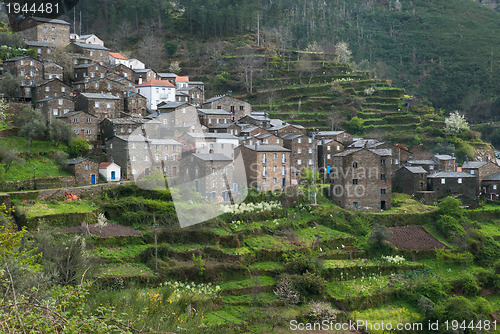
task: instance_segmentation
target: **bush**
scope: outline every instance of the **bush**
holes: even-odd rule
[[[309,273],[309,272],[302,275],[292,275],[291,277],[294,284],[295,289],[298,291],[301,296],[305,298],[313,296],[321,296],[325,295],[327,291],[327,287],[326,282],[322,277],[314,273]]]
[[[90,147],[90,145],[87,139],[79,137],[78,137],[71,139],[68,146],[68,152],[71,157],[74,158],[81,156],[83,156],[89,151]]]
[[[275,295],[281,299],[284,303],[288,305],[293,304],[298,304],[300,301],[300,294],[297,292],[291,279],[289,276],[283,276],[277,283],[274,292]]]
[[[465,273],[460,279],[458,282],[458,286],[457,286],[461,291],[464,294],[468,296],[477,296],[479,292],[478,280],[473,275],[469,273]]]
[[[445,215],[450,216],[455,218],[459,218],[463,216],[464,212],[464,209],[460,206],[462,205],[461,200],[450,197],[448,197],[442,201],[438,204],[438,208],[437,213],[440,215]]]
[[[452,319],[456,320],[460,323],[464,321],[468,324],[472,321],[476,322],[479,318],[488,319],[492,310],[490,304],[484,298],[480,298],[474,303],[468,299],[462,296],[455,296],[457,297],[452,297],[443,302],[436,307],[436,319],[442,322],[448,321]],[[474,331],[466,329],[465,333],[473,333]]]
[[[336,321],[338,311],[332,308],[331,304],[324,302],[319,302],[315,301],[310,303],[309,307],[310,307],[309,316],[310,322],[321,323],[324,321],[328,322],[328,323]]]
[[[447,297],[451,290],[451,286],[446,283],[438,281],[432,281],[423,283],[418,286],[415,291],[416,293],[429,299],[435,303],[437,303],[443,300]]]
[[[457,219],[451,216],[447,215],[441,215],[436,222],[436,226],[439,231],[443,236],[447,238],[451,238],[455,236],[463,236],[465,232],[464,228],[461,225]]]
[[[294,258],[290,260],[286,263],[284,267],[284,271],[289,274],[296,274],[300,275],[304,274],[308,272],[313,273],[317,273],[318,269],[316,263],[312,261],[310,257],[306,257],[302,257]]]
[[[421,312],[425,317],[427,319],[431,319],[435,312],[435,303],[431,301],[428,297],[423,296],[419,299],[418,304],[418,306]]]

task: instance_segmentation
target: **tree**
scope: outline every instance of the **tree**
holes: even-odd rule
[[[363,128],[363,120],[360,118],[356,116],[351,119],[351,120],[344,123],[345,128],[350,132],[354,134],[358,134],[362,132]]]
[[[327,121],[328,125],[330,126],[332,130],[338,130],[339,125],[342,124],[343,121],[343,117],[341,113],[337,110],[332,109],[332,110],[329,115]]]
[[[62,142],[68,143],[75,133],[73,132],[70,124],[64,121],[59,119],[55,119],[49,124],[48,128],[48,132],[49,138],[53,141],[58,145]]]
[[[0,82],[0,93],[8,97],[19,97],[21,92],[21,80],[19,77],[15,76],[8,72],[4,74],[3,78]]]
[[[46,123],[44,118],[41,112],[37,109],[27,106],[22,109],[20,114],[17,120],[19,126],[19,136],[26,138],[28,142],[29,149],[31,149],[32,143],[34,139],[42,138],[45,134],[46,128]]]
[[[451,113],[449,117],[445,118],[445,120],[446,130],[452,132],[456,134],[462,130],[468,130],[469,128],[468,124],[464,116],[460,115],[458,111],[455,111]]]
[[[336,55],[337,53],[337,59],[339,63],[345,63],[349,62],[350,59],[352,54],[351,50],[349,49],[349,45],[345,42],[340,42],[335,45]]]
[[[85,155],[89,150],[90,149],[90,145],[87,139],[81,137],[78,137],[71,139],[68,146],[68,152],[71,157],[74,158]]]
[[[7,173],[11,166],[15,163],[19,164],[20,165],[24,164],[24,159],[21,158],[18,151],[12,150],[2,150],[0,153],[1,161],[4,165],[5,171],[5,173]]]
[[[256,58],[252,50],[249,55],[243,55],[242,59],[239,63],[240,71],[240,75],[244,80],[246,91],[253,94],[253,85],[254,73],[256,69],[261,67],[263,61],[257,58]]]
[[[147,67],[159,70],[162,64],[164,52],[164,44],[161,38],[157,35],[150,33],[143,38],[139,43],[138,46],[140,58],[143,59]]]
[[[68,159],[69,155],[67,152],[61,151],[56,151],[54,155],[54,161],[62,167],[64,168],[68,166]]]
[[[181,72],[181,68],[180,63],[179,61],[174,61],[170,63],[169,67],[169,71],[177,74]]]

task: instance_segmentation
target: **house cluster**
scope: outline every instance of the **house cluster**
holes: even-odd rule
[[[492,162],[467,162],[460,168],[456,167],[455,158],[447,155],[436,155],[430,160],[414,160],[412,152],[400,144],[395,145],[374,139],[355,138],[345,131],[325,131],[308,133],[304,127],[271,118],[264,112],[253,112],[251,105],[228,94],[205,99],[204,83],[171,73],[159,73],[147,68],[138,59],[128,59],[119,53],[111,52],[97,36],[70,34],[70,23],[57,19],[34,18],[39,24],[26,32],[26,45],[37,50],[38,57],[23,56],[4,61],[4,70],[21,78],[21,97],[32,102],[36,108],[40,109],[48,122],[58,119],[68,122],[76,135],[86,138],[94,149],[94,153],[105,152],[106,161],[94,162],[87,158],[69,160],[79,184],[92,184],[98,182],[99,175],[107,181],[141,178],[159,170],[167,177],[169,184],[189,183],[204,197],[219,201],[226,201],[244,188],[259,191],[278,190],[304,182],[302,175],[305,169],[317,167],[323,182],[331,185],[329,191],[333,201],[341,207],[373,211],[389,209],[391,205],[391,190],[395,188],[407,193],[435,198],[451,195],[461,198],[464,203],[475,203],[480,193],[492,199],[499,199],[500,167]],[[73,63],[71,86],[63,79],[64,68],[56,62],[43,60],[59,46],[64,46]],[[239,167],[235,162],[239,160],[243,162]]]

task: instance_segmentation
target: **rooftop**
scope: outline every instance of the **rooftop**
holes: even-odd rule
[[[151,80],[149,81],[148,81],[136,86],[137,87],[175,87],[173,84],[166,80]]]
[[[479,168],[487,164],[489,162],[483,161],[465,161],[462,166],[462,168]]]
[[[97,44],[83,43],[74,42],[71,44],[73,44],[79,47],[87,49],[94,49],[98,50],[109,51],[109,49],[103,46]]]
[[[120,98],[111,94],[93,93],[80,93],[79,96],[81,95],[82,96],[91,99],[108,99],[119,100]]]
[[[462,172],[439,172],[437,173],[431,174],[426,177],[430,178],[474,178],[477,176]]]
[[[234,160],[222,154],[206,153],[207,154],[196,153],[192,155],[200,160],[209,161],[231,161]]]
[[[278,145],[243,145],[241,146],[254,151],[265,152],[290,152],[290,150]]]

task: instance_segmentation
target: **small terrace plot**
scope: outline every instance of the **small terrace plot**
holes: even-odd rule
[[[399,249],[406,250],[431,250],[443,248],[447,248],[447,246],[442,243],[435,238],[429,233],[421,226],[407,226],[403,227],[392,227],[388,229],[393,233],[389,241],[389,242]]]

